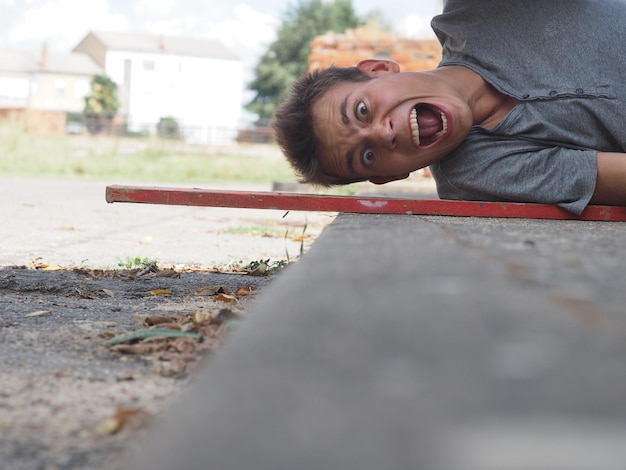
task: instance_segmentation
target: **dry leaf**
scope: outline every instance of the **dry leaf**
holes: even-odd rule
[[[40,257],[30,262],[35,269],[42,270],[61,270],[62,268],[58,265],[50,265],[42,261]]]
[[[219,286],[202,286],[195,289],[196,296],[197,295],[206,295],[208,296],[217,294],[220,291],[221,287]]]
[[[96,433],[103,436],[112,435],[120,431],[122,428],[120,421],[114,417],[113,418],[109,418],[100,423],[96,429]]]
[[[80,297],[86,299],[94,300],[98,300],[101,298],[99,294],[87,292],[88,293],[81,293]]]
[[[37,310],[39,311],[34,311],[25,315],[25,318],[42,316],[45,315],[51,314],[52,312],[48,310]]]
[[[151,326],[163,324],[172,322],[172,317],[163,315],[154,315],[152,316],[147,317],[141,322],[145,326]]]
[[[110,297],[114,297],[115,296],[114,292],[108,289],[104,288],[102,289],[101,289],[106,295]]]
[[[57,265],[47,265],[46,267],[42,268],[43,270],[50,271],[54,271],[61,270],[62,268],[61,266]]]
[[[234,290],[227,286],[221,286],[218,292],[229,295],[234,295]]]
[[[207,310],[199,309],[201,310],[196,310],[192,315],[192,319],[193,323],[198,324],[202,324],[206,322],[209,322],[212,318],[212,312]]]
[[[248,286],[238,288],[235,292],[235,295],[240,297],[245,296],[252,295],[254,292],[254,287],[250,285]]]
[[[161,270],[156,273],[156,277],[169,278],[180,278],[180,273],[172,269],[168,269],[164,270]]]
[[[179,359],[173,359],[169,361],[160,362],[157,367],[157,371],[161,376],[166,377],[175,377],[183,374],[186,370],[186,361]]]
[[[131,423],[136,426],[142,425],[150,415],[143,409],[139,408],[126,408],[118,406],[114,416],[103,421],[96,429],[96,433],[100,435],[112,435],[120,432]]]
[[[150,290],[150,292],[151,294],[156,296],[159,295],[169,295],[171,292],[171,290],[167,289],[153,289],[155,290]]]
[[[192,340],[188,338],[178,338],[170,341],[170,349],[182,354],[190,354],[194,352],[196,348],[196,341]]]
[[[216,301],[229,302],[237,302],[237,298],[231,295],[220,293],[215,298]]]

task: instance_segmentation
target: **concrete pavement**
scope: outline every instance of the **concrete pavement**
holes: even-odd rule
[[[359,215],[342,214],[326,229],[303,259],[283,272],[259,298],[250,317],[197,378],[185,397],[168,413],[124,469],[307,469],[583,470],[616,470],[626,468],[626,405],[626,223]]]
[[[105,199],[106,184],[125,184],[124,181],[89,181],[24,178],[0,178],[0,266],[40,264],[70,266],[115,267],[127,258],[147,258],[158,261],[161,266],[186,265],[209,267],[241,261],[247,262],[262,259],[282,260],[288,257],[295,258],[299,255],[301,244],[299,239],[306,224],[305,250],[315,237],[334,218],[334,214],[272,211],[199,207],[182,207],[127,204],[106,204]],[[270,190],[263,186],[223,186],[211,186],[215,189]],[[179,184],[170,184],[173,188],[183,186]]]

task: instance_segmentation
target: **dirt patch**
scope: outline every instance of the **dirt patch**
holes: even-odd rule
[[[0,268],[0,350],[3,360],[0,366],[0,458],[3,470],[62,469],[115,469],[119,461],[155,419],[187,384],[195,367],[211,355],[245,317],[255,296],[273,277],[202,272],[102,271],[82,269],[51,271],[17,268]],[[128,334],[150,335],[157,329],[156,338],[125,338]],[[174,332],[175,337],[159,336],[158,331]]]

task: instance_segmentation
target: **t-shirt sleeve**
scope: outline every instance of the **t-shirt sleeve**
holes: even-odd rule
[[[595,189],[597,174],[597,152],[593,150],[583,150],[558,147],[545,147],[522,141],[493,141],[489,143],[469,142],[474,145],[464,144],[448,156],[431,166],[431,170],[436,181],[439,197],[443,199],[522,202],[556,204],[575,214],[580,215],[589,202]]]

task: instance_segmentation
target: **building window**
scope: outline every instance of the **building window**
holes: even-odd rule
[[[86,80],[77,80],[74,87],[74,94],[75,98],[82,98],[86,96],[90,93],[90,82]]]
[[[4,77],[0,77],[0,96],[4,98],[21,99],[29,98],[29,86],[32,86],[33,93],[36,93],[36,83],[29,85],[29,81],[26,79]]]
[[[144,60],[143,63],[143,70],[151,72],[155,70],[155,64],[154,60]]]
[[[66,93],[67,84],[66,80],[61,79],[57,79],[55,80],[54,81],[54,88],[58,97],[64,97]]]

